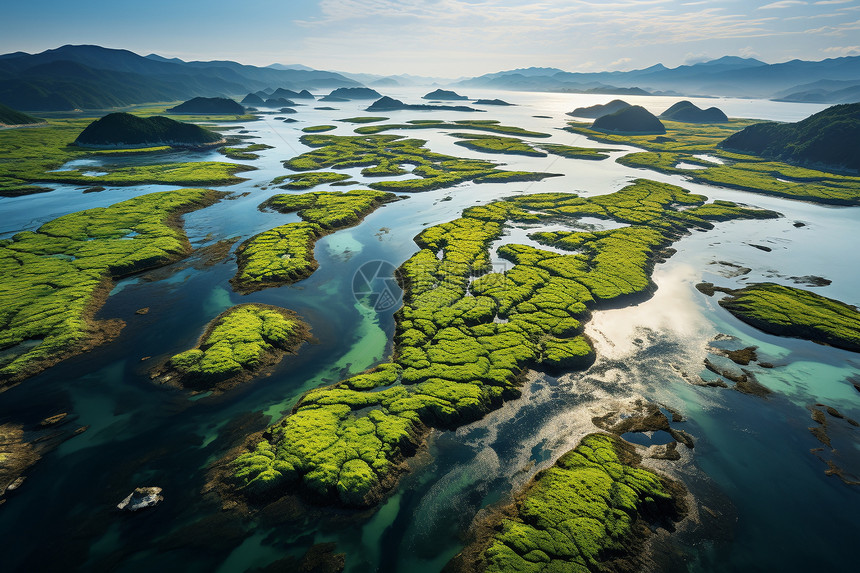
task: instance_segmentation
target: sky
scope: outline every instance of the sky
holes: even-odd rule
[[[190,60],[226,59],[254,65],[303,64],[317,69],[386,75],[404,73],[450,79],[524,67],[556,67],[568,71],[631,70],[662,63],[669,68],[728,55],[753,57],[772,64],[793,59],[815,60],[860,54],[860,0],[777,1],[719,0],[539,0],[246,0],[152,0],[132,3],[125,0],[31,0],[6,4],[0,28],[0,53],[19,51],[34,53],[68,44],[92,44]]]

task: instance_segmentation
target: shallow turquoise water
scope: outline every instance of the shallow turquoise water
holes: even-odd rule
[[[323,238],[315,249],[321,268],[305,282],[244,296],[232,292],[227,281],[236,272],[233,259],[212,266],[180,268],[167,278],[135,277],[121,282],[99,315],[128,322],[118,341],[67,361],[1,395],[0,420],[32,424],[51,414],[66,410],[91,430],[62,444],[31,470],[25,486],[0,509],[0,529],[10,570],[32,571],[62,565],[71,569],[129,571],[168,570],[241,572],[305,550],[316,542],[333,541],[347,556],[347,571],[438,571],[462,546],[462,536],[481,509],[505,497],[575,444],[589,430],[592,411],[608,401],[640,395],[679,410],[688,421],[678,424],[696,438],[696,448],[680,468],[705,504],[730,500],[735,541],[687,547],[691,570],[806,570],[826,566],[847,570],[857,557],[854,547],[842,541],[860,504],[857,490],[823,474],[826,466],[808,450],[819,445],[809,432],[811,404],[823,402],[860,419],[860,395],[845,378],[860,374],[860,358],[856,354],[766,335],[740,323],[692,287],[703,279],[728,287],[767,279],[792,285],[791,276],[819,275],[834,281],[815,292],[859,305],[860,260],[851,241],[860,220],[859,208],[829,208],[688,183],[681,178],[626,168],[612,162],[488,155],[458,147],[443,130],[409,130],[403,134],[426,140],[433,151],[508,163],[509,168],[562,173],[566,176],[525,184],[470,184],[419,194],[379,209],[356,227]],[[655,269],[656,295],[633,308],[596,312],[588,332],[598,343],[599,360],[589,371],[554,378],[538,374],[524,387],[524,397],[455,432],[436,432],[392,496],[373,514],[338,521],[330,513],[280,517],[265,516],[238,523],[224,519],[214,499],[200,495],[206,468],[238,440],[287,414],[302,392],[377,364],[390,354],[393,313],[369,311],[351,296],[352,275],[366,262],[382,260],[397,266],[417,250],[411,239],[424,227],[456,218],[464,207],[520,192],[575,191],[590,195],[613,192],[639,176],[675,183],[701,194],[775,209],[786,215],[779,220],[729,222],[677,242],[678,254]],[[272,374],[218,398],[196,398],[152,385],[146,371],[159,359],[192,346],[209,320],[231,305],[252,300],[291,308],[306,318],[319,342],[286,359]],[[279,190],[260,187],[285,172],[279,162],[307,149],[297,141],[303,127],[361,114],[361,105],[349,103],[332,112],[300,107],[296,124],[284,124],[270,118],[242,124],[246,131],[276,148],[262,152],[249,181],[226,189],[247,195],[186,215],[186,230],[195,248],[234,236],[241,240],[298,217],[258,211],[257,205]],[[413,119],[490,119],[551,133],[553,142],[596,147],[602,146],[561,130],[565,110],[598,102],[598,95],[510,93],[500,97],[520,105],[479,114],[397,112],[385,114],[397,122]],[[709,342],[718,332],[735,336],[778,367],[754,372],[775,393],[765,400],[726,389],[693,387],[680,374],[700,372]],[[0,238],[72,211],[115,203],[130,196],[175,187],[143,186],[82,195],[80,187],[57,185],[54,192],[0,201]],[[737,100],[706,101],[738,116],[799,120],[822,106]],[[128,517],[112,509],[134,486],[160,485],[166,500],[156,510]],[[856,467],[860,454],[856,433],[838,435],[845,467]],[[674,102],[666,97],[633,101],[658,112]],[[731,277],[726,262],[752,269],[747,275]],[[523,229],[510,229],[505,241],[523,241]],[[349,134],[355,126],[340,123],[334,134]],[[200,161],[224,159],[215,152],[199,154]],[[146,316],[133,314],[143,306],[152,308]],[[748,244],[768,244],[769,254]]]

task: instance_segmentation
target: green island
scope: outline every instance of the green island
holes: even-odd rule
[[[93,317],[106,300],[115,279],[146,269],[158,267],[186,256],[192,249],[181,227],[181,214],[208,206],[222,197],[223,193],[202,189],[182,189],[147,194],[103,208],[88,209],[60,217],[44,224],[36,231],[25,231],[0,242],[0,272],[5,278],[0,287],[0,388],[22,380],[64,359],[90,349],[115,337],[124,324],[116,320],[96,321]]]
[[[637,146],[650,151],[633,153],[618,158],[617,162],[628,167],[645,168],[664,173],[682,175],[695,182],[721,186],[769,195],[826,204],[849,205],[860,205],[860,177],[844,175],[767,160],[757,156],[739,154],[717,147],[729,136],[757,122],[753,120],[730,119],[728,123],[700,124],[665,121],[666,135],[630,135],[608,134],[592,130],[587,125],[570,122],[567,130],[584,135],[596,141]],[[679,162],[701,167],[697,169],[686,169],[678,167]],[[716,163],[695,155],[707,155],[718,160]]]
[[[304,222],[286,224],[254,236],[241,244],[237,249],[238,271],[231,283],[237,292],[246,293],[291,283],[309,276],[319,267],[313,253],[314,245],[319,238],[334,231],[356,225],[367,215],[383,204],[397,200],[396,196],[390,193],[368,190],[352,190],[348,192],[312,192],[303,194],[275,195],[260,205],[261,209],[271,208],[282,213],[297,212]]]
[[[659,119],[644,108],[637,105],[632,105],[599,117],[593,122],[591,129],[598,132],[622,135],[629,135],[662,134],[666,132],[665,127]]]
[[[296,171],[314,171],[325,168],[339,168],[364,167],[362,174],[366,176],[396,176],[408,173],[401,165],[415,165],[412,174],[419,176],[413,179],[375,182],[369,185],[373,189],[395,192],[418,192],[447,187],[466,181],[472,181],[478,183],[541,180],[554,174],[501,170],[492,162],[459,158],[433,152],[424,147],[426,140],[407,139],[402,136],[392,135],[358,136],[306,135],[299,139],[303,144],[316,149],[283,162],[286,168]]]
[[[218,97],[195,97],[178,105],[165,110],[166,113],[177,115],[203,114],[226,115],[245,115],[245,108],[233,99]]]
[[[231,159],[240,160],[254,160],[259,158],[260,156],[255,152],[273,148],[273,146],[259,143],[255,143],[240,147],[223,147],[219,148],[219,152]]]
[[[564,369],[584,368],[594,360],[594,351],[581,330],[591,308],[635,302],[649,296],[655,287],[649,278],[655,262],[672,253],[665,249],[691,229],[710,229],[714,222],[738,218],[775,218],[779,214],[723,202],[705,204],[706,198],[668,184],[639,179],[616,193],[586,198],[566,193],[524,195],[465,209],[459,219],[425,229],[414,240],[422,248],[398,269],[398,278],[404,290],[404,305],[397,313],[392,361],[331,386],[308,391],[294,407],[292,414],[247,441],[245,448],[212,477],[230,495],[270,497],[299,492],[353,506],[370,506],[381,500],[403,470],[400,462],[413,455],[431,428],[454,428],[476,420],[520,394],[519,387],[527,368]],[[505,244],[496,253],[514,265],[504,272],[491,272],[490,244],[502,237],[505,224],[573,223],[585,215],[626,224],[621,228],[592,232],[532,233],[532,239],[572,253],[562,254],[525,245]]]
[[[538,473],[519,495],[512,505],[491,515],[481,527],[483,533],[451,562],[446,571],[462,573],[555,572],[585,573],[606,571],[633,570],[642,557],[643,542],[650,534],[649,526],[663,525],[681,519],[686,511],[682,486],[638,465],[641,461],[633,446],[613,435],[596,433],[586,435],[576,448],[562,455],[553,466]]]
[[[252,166],[218,162],[170,163],[124,167],[109,165],[98,166],[98,170],[106,175],[87,175],[93,168],[54,171],[71,160],[95,157],[110,157],[131,154],[165,152],[173,148],[166,146],[140,148],[99,150],[86,149],[71,144],[92,119],[47,119],[47,125],[28,129],[16,129],[0,130],[0,146],[5,152],[0,156],[0,196],[13,196],[52,190],[37,184],[43,182],[73,183],[78,184],[127,186],[144,184],[199,185],[212,186],[236,184],[245,180],[235,174],[256,169]]]
[[[299,346],[310,338],[309,327],[291,310],[274,306],[256,303],[236,305],[223,312],[210,323],[194,348],[173,356],[152,374],[157,383],[197,390],[222,392],[258,376],[268,368],[280,362],[285,354],[296,352]]]
[[[561,144],[547,144],[538,144],[537,147],[547,152],[567,158],[593,160],[600,160],[608,158],[608,153],[614,151],[618,151],[617,149],[607,148],[586,148]]]
[[[355,132],[364,135],[369,135],[391,130],[422,129],[464,129],[491,132],[506,135],[537,138],[551,137],[549,134],[527,130],[519,127],[501,125],[499,121],[493,120],[464,120],[448,122],[439,120],[412,120],[402,124],[393,124],[371,125],[356,128]]]
[[[483,152],[541,157],[545,157],[547,154],[536,149],[519,139],[515,138],[478,134],[452,133],[449,135],[462,139],[454,144],[470,149]]]
[[[737,290],[721,289],[730,295],[719,300],[719,304],[739,319],[767,333],[783,336],[800,338],[860,353],[860,312],[857,308],[806,290],[770,283],[756,283]]]
[[[336,129],[337,126],[331,125],[319,125],[315,126],[309,126],[302,129],[303,132],[308,133],[317,133],[330,131]]]
[[[161,116],[141,117],[129,113],[117,112],[111,113],[92,122],[79,134],[74,143],[86,147],[115,147],[119,148],[148,147],[162,145],[200,147],[216,145],[225,142],[220,134],[193,123],[185,123]]]
[[[520,155],[539,157],[546,157],[549,153],[567,158],[576,159],[601,160],[609,157],[608,152],[615,151],[614,149],[605,148],[599,149],[578,147],[561,144],[538,144],[534,146],[520,139],[500,136],[479,134],[452,133],[448,135],[462,139],[454,144],[474,150],[489,153]]]
[[[285,189],[300,190],[309,189],[322,184],[331,183],[343,182],[350,179],[350,175],[330,172],[303,172],[275,177],[270,184],[278,186]],[[284,185],[284,181],[290,181]]]
[[[337,121],[351,123],[356,123],[360,124],[373,123],[382,121],[386,121],[390,118],[386,117],[374,116],[358,116],[356,117],[346,118],[337,120]]]

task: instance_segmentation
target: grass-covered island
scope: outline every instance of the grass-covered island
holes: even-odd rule
[[[422,99],[431,100],[444,100],[453,101],[468,100],[469,98],[450,90],[437,89],[422,96]]]
[[[315,243],[321,237],[336,230],[356,225],[367,215],[383,204],[397,200],[396,196],[390,193],[368,190],[353,190],[345,193],[335,192],[314,192],[296,195],[275,195],[259,206],[262,210],[268,208],[284,213],[297,212],[304,222],[286,224],[254,236],[241,244],[237,250],[238,272],[231,282],[235,290],[243,294],[295,282],[311,275],[319,267],[313,253]]]
[[[613,100],[605,104],[597,104],[592,106],[576,108],[572,111],[567,113],[568,116],[596,119],[619,111],[631,107],[630,104],[622,100]]]
[[[643,547],[653,527],[668,527],[686,513],[683,486],[638,465],[641,460],[632,446],[616,436],[596,433],[585,436],[576,448],[566,453],[551,467],[538,473],[510,506],[493,513],[480,525],[478,537],[445,568],[446,573],[508,573],[512,572],[545,573],[563,572],[580,573],[638,570],[643,561]]]
[[[473,104],[478,105],[508,106],[514,106],[515,104],[510,103],[506,101],[499,99],[479,99],[472,102]]]
[[[41,124],[45,121],[30,115],[13,109],[0,103],[0,128],[5,127],[14,127]]]
[[[415,454],[431,428],[455,428],[479,419],[508,400],[519,397],[524,372],[530,368],[567,371],[588,366],[595,355],[582,329],[591,308],[629,304],[647,298],[654,288],[650,278],[654,263],[671,254],[666,248],[691,229],[710,229],[713,222],[741,218],[774,218],[778,214],[723,202],[705,204],[706,198],[667,184],[640,179],[616,193],[585,198],[566,193],[524,195],[465,209],[461,218],[427,228],[414,239],[421,249],[397,270],[405,301],[397,316],[392,360],[375,369],[303,395],[290,414],[263,433],[252,436],[213,471],[214,486],[228,497],[238,495],[253,499],[300,493],[346,505],[367,506],[379,502],[404,470],[401,461]],[[512,264],[506,272],[491,272],[490,245],[503,236],[505,225],[572,224],[582,217],[596,217],[624,224],[621,228],[590,232],[533,232],[531,239],[569,254],[511,243],[498,247],[497,254]]]
[[[720,305],[741,320],[767,333],[783,336],[800,338],[860,353],[860,312],[857,308],[806,290],[770,283],[756,283],[737,290],[723,290],[730,295],[719,300]]]
[[[369,106],[365,111],[372,112],[381,112],[399,110],[436,111],[481,112],[485,110],[479,110],[471,107],[465,106],[431,105],[427,104],[407,104],[399,100],[386,96],[384,96]]]
[[[358,117],[344,118],[336,121],[344,122],[360,124],[375,123],[376,122],[385,121],[389,119],[388,117],[376,116],[356,116]]]
[[[86,147],[127,148],[166,145],[181,147],[206,147],[224,143],[224,138],[218,133],[197,125],[176,121],[162,116],[140,117],[128,113],[119,112],[109,114],[93,122],[82,131],[75,141],[76,145]]]
[[[222,392],[265,373],[266,369],[278,364],[287,353],[295,353],[301,344],[310,338],[310,328],[291,310],[269,305],[256,303],[236,305],[223,312],[210,323],[194,348],[173,356],[152,373],[157,383],[198,391]]]
[[[452,133],[450,135],[462,140],[454,143],[473,150],[489,153],[520,155],[539,157],[546,157],[549,153],[573,159],[601,160],[608,158],[607,152],[613,149],[601,149],[577,147],[560,144],[539,144],[534,146],[520,139],[493,135],[457,133]]]
[[[625,107],[612,113],[598,117],[591,126],[592,130],[610,133],[627,134],[662,134],[666,132],[665,128],[658,118],[641,106],[636,105]]]
[[[393,135],[340,136],[315,134],[302,136],[300,142],[315,149],[284,162],[284,166],[295,171],[316,171],[326,168],[342,169],[362,166],[362,175],[379,177],[404,175],[409,172],[402,166],[413,165],[412,174],[418,176],[410,179],[373,182],[369,187],[380,191],[403,192],[419,192],[451,186],[466,181],[472,181],[477,183],[539,180],[554,175],[547,173],[539,173],[501,170],[492,162],[459,158],[433,152],[424,147],[426,141]],[[358,128],[362,130],[383,125]]]
[[[181,227],[181,215],[214,203],[224,194],[204,189],[182,189],[143,195],[103,208],[88,209],[60,217],[44,224],[36,232],[26,231],[0,242],[0,303],[0,389],[34,374],[64,359],[90,349],[117,336],[124,323],[117,320],[95,321],[94,316],[106,299],[115,279],[143,270],[160,266],[183,257],[192,249]]]
[[[176,106],[166,110],[166,113],[179,115],[184,114],[198,114],[231,115],[229,114],[243,115],[246,111],[244,107],[233,99],[217,97],[196,97]]]
[[[705,109],[700,108],[691,102],[684,100],[674,104],[660,115],[660,118],[681,122],[690,123],[727,123],[729,120],[723,111],[716,107],[712,107]]]
[[[309,126],[302,129],[303,132],[308,133],[318,133],[330,131],[334,130],[338,126],[330,125],[318,125],[314,126]]]
[[[365,87],[342,87],[334,90],[326,96],[320,99],[320,101],[338,101],[332,98],[340,98],[340,101],[345,101],[367,99],[377,99],[383,96],[380,93],[373,89]]]
[[[322,184],[331,183],[341,183],[351,179],[350,175],[331,172],[303,172],[279,176],[273,179],[271,184],[284,189],[299,190],[309,189]]]
[[[256,152],[274,148],[272,146],[260,143],[253,143],[240,147],[221,147],[218,151],[231,159],[242,160],[254,160],[260,157]]]
[[[204,186],[231,185],[245,180],[235,174],[255,169],[248,165],[224,162],[178,162],[181,156],[172,154],[172,148],[168,145],[142,146],[137,145],[130,148],[89,148],[72,144],[93,119],[64,118],[47,120],[47,125],[34,129],[0,129],[0,146],[4,151],[0,156],[0,196],[16,196],[53,190],[41,184],[49,182],[80,184],[90,186],[123,186],[149,184],[161,184],[181,186]],[[163,163],[111,164],[110,158],[123,155],[151,153],[163,159]],[[96,158],[104,160],[95,174],[90,166],[59,170],[67,161]]]
[[[833,106],[796,123],[783,124],[771,122],[753,124],[727,138],[719,146],[725,150],[756,155],[770,159],[811,166],[825,166],[830,168],[860,171],[860,128],[860,103]]]
[[[567,130],[584,135],[597,141],[638,146],[649,151],[627,154],[617,159],[618,164],[684,176],[693,181],[770,195],[825,204],[852,205],[860,204],[860,177],[796,166],[751,155],[745,155],[721,149],[719,145],[731,135],[758,122],[746,119],[731,119],[728,123],[702,124],[665,121],[666,135],[638,135],[607,133],[593,130],[581,123],[570,122]]]
[[[506,135],[539,138],[549,138],[550,134],[528,130],[520,127],[503,125],[498,120],[458,120],[454,121],[428,120],[410,120],[403,124],[386,124],[365,126],[357,128],[355,132],[361,134],[375,134],[390,130],[421,129],[461,129],[483,131]]]

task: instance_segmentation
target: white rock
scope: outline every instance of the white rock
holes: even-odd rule
[[[155,506],[164,499],[161,493],[163,488],[157,487],[142,487],[137,488],[117,505],[117,508],[121,510],[135,511],[139,509]]]

